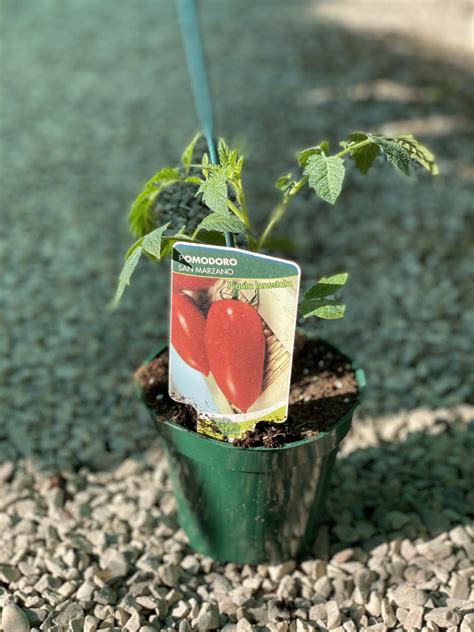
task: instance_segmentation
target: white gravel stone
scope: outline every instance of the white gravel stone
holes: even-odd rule
[[[179,566],[175,564],[167,564],[160,568],[159,571],[160,577],[164,584],[170,587],[174,587],[178,584],[181,574]]]
[[[190,611],[190,607],[189,604],[182,600],[176,603],[173,607],[171,611],[171,615],[173,619],[177,619],[179,621],[183,619],[187,616]]]
[[[57,593],[67,598],[71,596],[76,590],[76,585],[70,581],[66,581],[58,588]]]
[[[124,627],[126,631],[127,630],[131,632],[136,632],[140,629],[141,625],[140,614],[136,611],[131,614]]]
[[[192,574],[196,574],[199,570],[200,566],[198,561],[195,556],[191,555],[187,555],[181,560],[180,565],[182,569]]]
[[[319,594],[326,599],[329,597],[332,591],[332,586],[327,576],[324,576],[318,579],[314,585],[315,592]]]
[[[80,601],[90,601],[96,589],[95,585],[89,582],[84,582],[78,589],[76,593],[76,598]]]
[[[237,623],[236,628],[236,632],[254,632],[256,629],[256,627],[250,623],[247,619],[240,619]]]
[[[327,628],[330,630],[337,628],[341,623],[341,616],[337,602],[333,600],[326,603]]]
[[[401,542],[400,553],[405,560],[408,561],[412,560],[417,555],[417,551],[409,539],[405,539]]]
[[[84,620],[84,610],[79,604],[75,603],[69,603],[65,609],[63,609],[59,615],[55,616],[54,621],[56,625],[66,627],[70,626],[72,621],[79,619],[82,623]]]
[[[30,625],[26,616],[22,609],[12,603],[10,603],[3,608],[2,615],[2,626],[3,632],[29,632],[30,628]]]
[[[445,628],[458,625],[461,621],[461,616],[458,610],[454,608],[444,607],[439,607],[433,609],[424,615],[427,622],[432,622],[441,628]]]
[[[452,578],[450,591],[449,593],[451,598],[456,599],[468,599],[469,593],[469,583],[467,577],[459,575],[456,575]]]
[[[99,626],[100,621],[97,618],[90,614],[88,614],[84,619],[84,632],[96,632],[96,631]]]
[[[414,605],[424,605],[427,601],[428,597],[424,592],[408,584],[402,584],[396,588],[393,594],[393,599],[396,605],[408,609]]]
[[[394,612],[392,607],[386,598],[381,601],[381,615],[382,619],[386,626],[390,628],[395,626],[397,619]]]
[[[409,610],[407,615],[403,620],[403,628],[409,631],[414,629],[418,630],[422,628],[424,610],[422,606],[417,606],[415,605]]]
[[[277,582],[279,581],[286,575],[293,572],[296,567],[296,562],[293,560],[289,560],[281,564],[273,566],[268,566],[268,572],[272,581]]]
[[[449,536],[452,541],[457,545],[461,547],[469,546],[473,543],[473,539],[469,535],[466,530],[463,526],[457,526],[449,532]]]
[[[112,580],[125,576],[128,571],[128,563],[126,558],[123,553],[113,548],[109,548],[103,552],[100,558],[100,562],[101,568],[107,572],[107,577]]]
[[[285,575],[280,581],[277,588],[277,597],[283,600],[290,599],[295,597],[297,593],[297,586],[295,581],[292,576]]]
[[[382,599],[380,594],[373,590],[370,594],[369,599],[365,606],[365,608],[370,615],[376,618],[380,616],[381,612],[381,603]]]
[[[325,622],[327,618],[326,603],[320,603],[322,604],[317,604],[311,607],[309,611],[309,620],[317,622]]]
[[[137,596],[136,599],[137,604],[138,604],[143,608],[147,610],[155,610],[158,606],[156,599],[146,596]]]
[[[204,603],[195,622],[193,620],[193,626],[197,626],[198,630],[211,630],[219,628],[219,616],[216,608],[208,603]]]

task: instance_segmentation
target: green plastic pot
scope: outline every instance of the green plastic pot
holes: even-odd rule
[[[332,430],[280,448],[237,448],[228,443],[211,439],[167,421],[158,421],[152,410],[150,412],[163,442],[169,465],[169,472],[178,508],[178,520],[195,550],[218,561],[250,564],[277,563],[303,554],[314,541],[318,526],[324,513],[325,498],[339,444],[349,431],[355,409],[359,405],[365,386],[364,371],[352,362],[360,392],[358,401],[334,426]],[[147,361],[163,352],[163,348],[150,357]]]

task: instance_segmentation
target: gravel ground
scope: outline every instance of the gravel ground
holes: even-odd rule
[[[473,331],[471,289],[472,207],[473,180],[471,143],[472,75],[461,45],[450,58],[411,33],[384,29],[383,37],[319,10],[317,1],[202,2],[204,19],[212,68],[220,131],[247,147],[249,200],[259,222],[275,196],[269,183],[291,167],[293,151],[326,137],[337,140],[353,128],[414,130],[438,153],[442,175],[435,183],[421,175],[408,185],[387,168],[366,178],[351,175],[338,207],[331,209],[310,199],[298,201],[283,231],[291,231],[307,279],[347,268],[353,277],[346,293],[348,316],[342,321],[317,326],[317,331],[355,356],[366,369],[370,386],[363,410],[340,455],[329,500],[329,513],[309,559],[276,567],[223,565],[193,554],[177,524],[166,468],[154,432],[135,400],[130,374],[163,336],[166,326],[166,280],[160,270],[140,270],[117,313],[106,312],[128,239],[124,211],[142,182],[160,165],[175,159],[196,127],[172,2],[119,3],[88,0],[4,0],[1,6],[1,61],[2,203],[0,373],[0,602],[3,632],[33,629],[70,630],[235,629],[239,630],[371,629],[473,630],[474,543],[472,478],[473,400],[468,378],[473,365],[469,349]],[[408,4],[390,0],[390,10],[404,13]]]

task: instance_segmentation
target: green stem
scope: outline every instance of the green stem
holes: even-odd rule
[[[308,176],[304,176],[301,180],[296,183],[289,192],[288,196],[290,199],[294,197],[299,191],[300,189],[308,183],[309,178]]]
[[[256,248],[257,251],[260,251],[273,228],[279,221],[286,210],[288,203],[280,202],[274,209],[268,222],[264,230],[257,243]]]
[[[283,201],[276,206],[271,215],[268,223],[257,243],[256,250],[260,250],[263,246],[270,233],[283,216],[293,198],[300,190],[304,186],[308,183],[308,176],[304,176],[294,185],[284,197]],[[335,157],[341,158],[354,150],[356,150],[373,142],[370,138],[365,139],[365,140],[355,143],[335,154]]]
[[[292,199],[308,181],[308,176],[305,176],[296,183],[284,197],[282,201],[275,207],[271,214],[269,221],[257,243],[256,250],[259,251],[263,246],[270,233],[276,224],[280,221],[287,209]]]
[[[235,182],[231,181],[233,185],[236,192],[239,203],[241,207],[240,209],[230,200],[228,198],[228,205],[230,209],[245,225],[248,229],[247,239],[248,245],[250,250],[255,250],[256,242],[254,238],[251,233],[252,228],[246,211],[242,188],[237,186]]]
[[[342,157],[353,151],[354,149],[358,149],[362,147],[372,143],[373,142],[372,140],[368,138],[358,143],[353,144],[339,152],[340,153],[335,154],[335,157],[341,158]]]
[[[241,180],[240,182],[235,183],[233,182],[236,192],[239,204],[241,208],[244,219],[244,223],[251,229],[250,221],[248,217],[246,206],[245,196]]]
[[[228,198],[227,202],[230,209],[238,218],[239,219],[248,226],[248,222],[246,222],[243,214],[239,208],[230,200]]]

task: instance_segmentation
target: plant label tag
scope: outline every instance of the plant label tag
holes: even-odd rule
[[[171,399],[194,406],[198,414],[198,431],[211,437],[233,439],[253,428],[259,420],[282,422],[287,418],[289,393],[301,269],[294,262],[233,248],[178,242],[173,247],[171,279],[171,294],[169,392]]]

